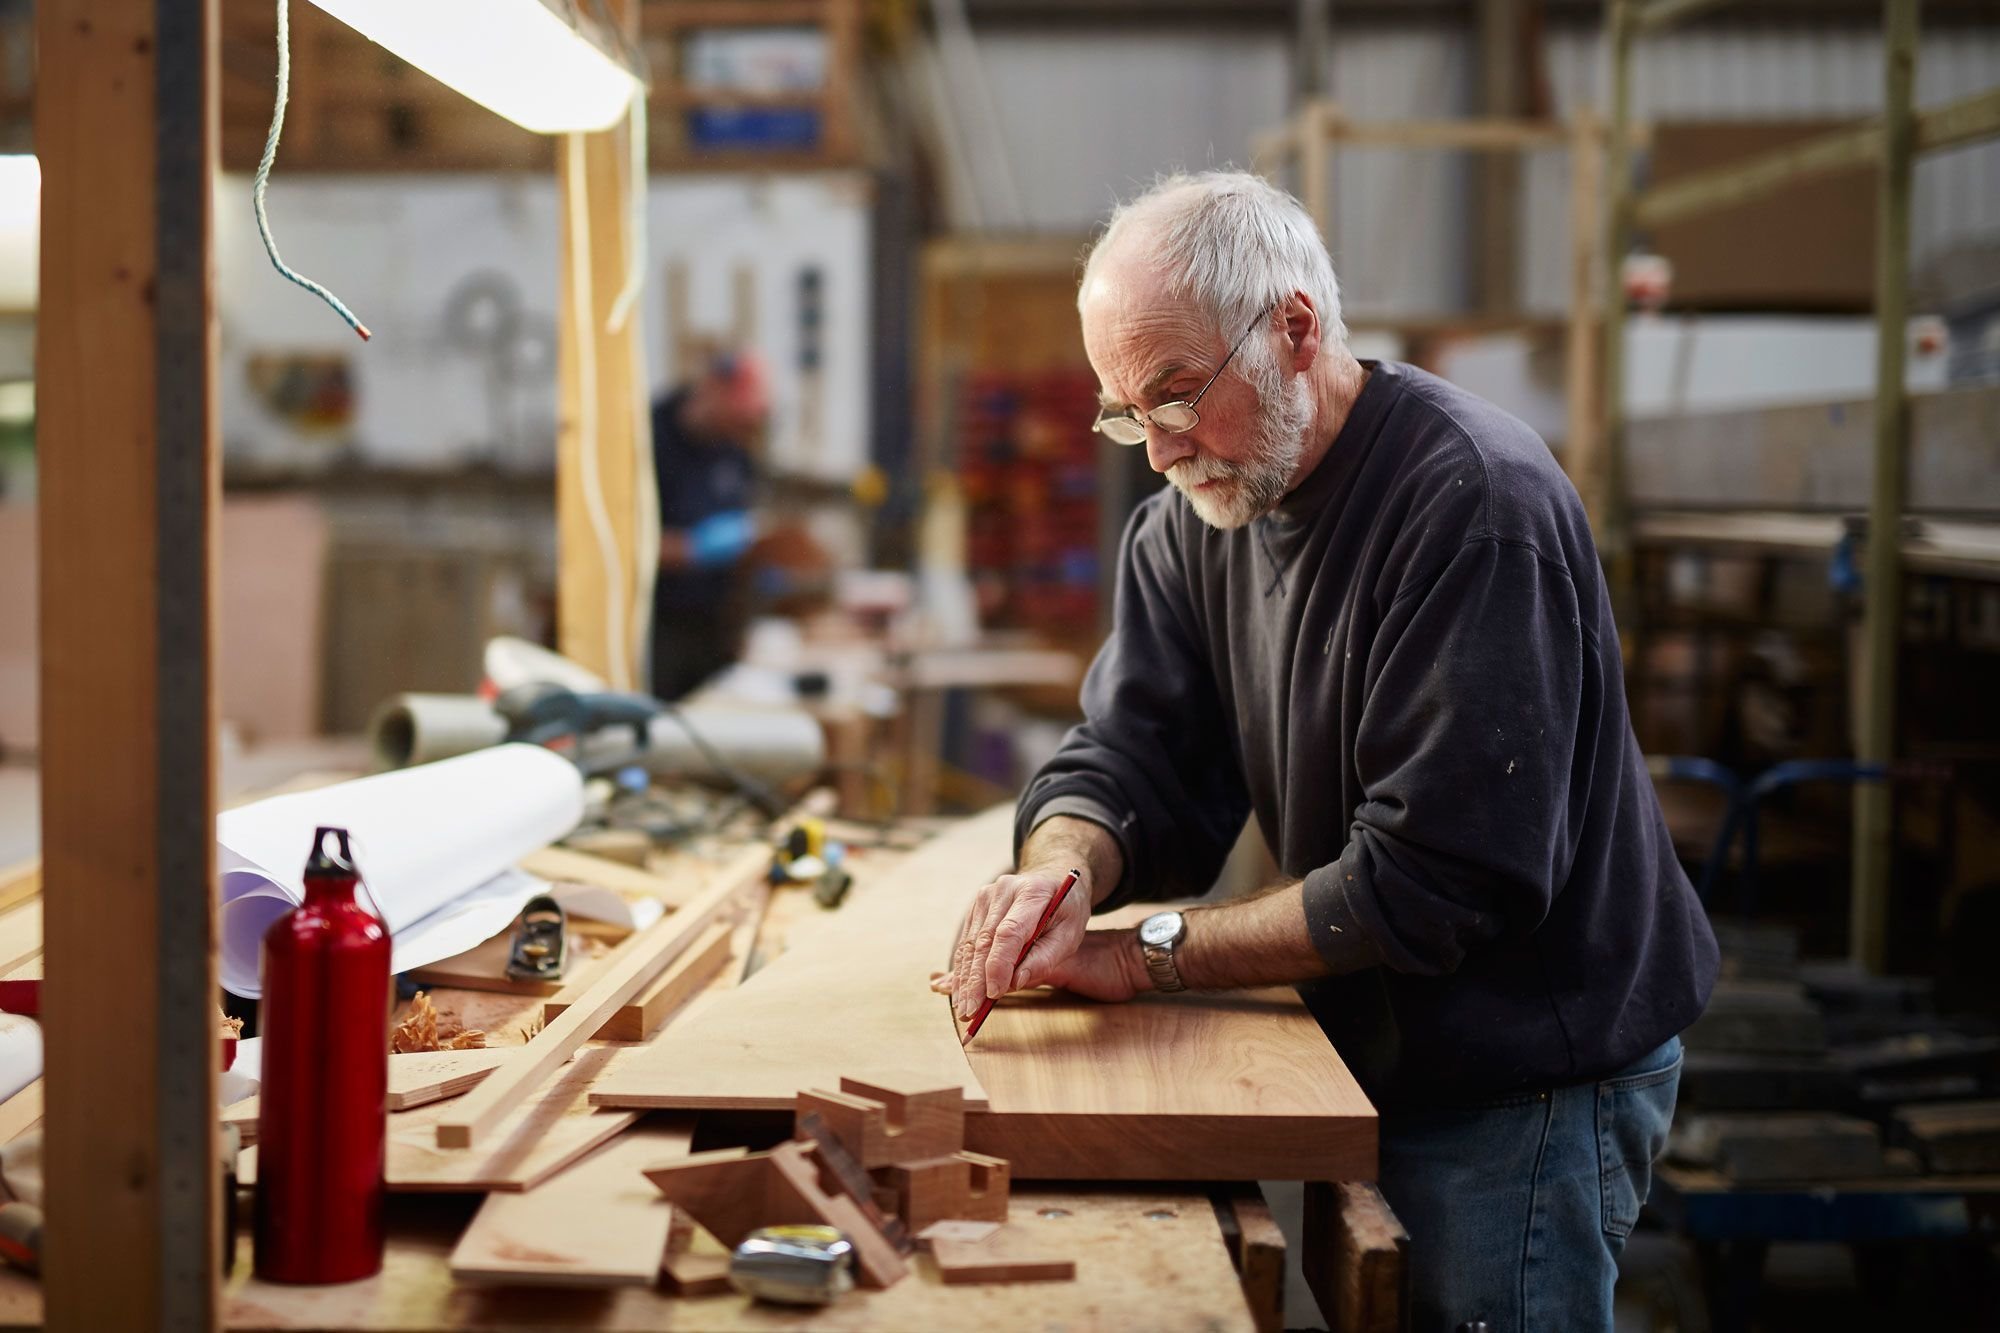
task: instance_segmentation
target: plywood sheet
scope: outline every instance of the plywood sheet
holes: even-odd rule
[[[735,989],[683,1018],[649,1045],[632,1052],[602,1080],[592,1095],[597,1105],[644,1108],[792,1110],[798,1091],[838,1087],[843,1076],[894,1088],[962,1087],[970,1105],[984,1106],[986,1098],[959,1045],[946,998],[929,991],[929,975],[945,959],[967,886],[1005,866],[1012,813],[998,808],[938,837],[876,883],[859,878],[833,923],[804,948],[789,950]]]
[[[692,1137],[692,1120],[654,1122],[632,1128],[602,1148],[526,1192],[490,1194],[451,1255],[451,1274],[460,1281],[499,1285],[630,1286],[651,1287],[660,1273],[674,1210],[642,1173],[643,1168],[687,1151]]]
[[[1105,1005],[1045,991],[1006,998],[969,1050],[959,1050],[947,1002],[927,990],[929,974],[942,963],[969,892],[1007,858],[1012,816],[1003,808],[965,822],[919,850],[879,882],[859,877],[839,923],[790,950],[738,989],[628,1058],[599,1084],[592,1101],[612,1107],[787,1108],[800,1088],[837,1087],[840,1075],[909,1088],[961,1079],[968,1089],[967,1148],[1010,1160],[1016,1179],[1373,1179],[1376,1156],[1375,1111],[1291,989],[1144,997],[1126,1005]]]

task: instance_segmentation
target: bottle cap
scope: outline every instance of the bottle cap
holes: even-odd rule
[[[307,877],[321,876],[358,877],[350,844],[349,832],[344,828],[322,826],[315,830],[312,853],[303,871]]]

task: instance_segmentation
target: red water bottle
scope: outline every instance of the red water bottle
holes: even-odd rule
[[[255,1273],[263,1281],[321,1284],[350,1281],[377,1273],[382,1268],[391,943],[385,925],[354,897],[359,880],[346,829],[318,828],[304,876],[305,901],[272,925],[263,939],[260,1029],[263,1039],[255,1225]]]

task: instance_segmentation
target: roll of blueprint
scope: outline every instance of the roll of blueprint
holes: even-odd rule
[[[504,930],[528,898],[545,889],[543,882],[514,868],[518,859],[572,832],[583,812],[582,776],[570,761],[537,746],[510,743],[454,758],[309,791],[283,795],[225,812],[218,819],[220,975],[226,990],[249,999],[260,997],[259,958],[262,936],[271,924],[303,899],[302,871],[316,826],[340,826],[350,830],[368,901],[382,916],[393,937],[392,967],[397,973],[461,952]]]

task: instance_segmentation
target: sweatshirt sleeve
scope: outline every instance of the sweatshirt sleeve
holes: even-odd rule
[[[1468,539],[1430,585],[1406,592],[1388,608],[1369,667],[1365,707],[1356,734],[1356,765],[1363,792],[1341,858],[1308,874],[1303,891],[1315,946],[1336,973],[1380,963],[1403,973],[1452,973],[1482,942],[1535,928],[1567,879],[1584,810],[1574,807],[1590,776],[1573,771],[1591,751],[1579,745],[1579,717],[1596,715],[1589,695],[1602,689],[1588,674],[1575,588],[1564,566],[1545,559],[1532,545],[1487,534]]]
[[[1128,524],[1121,545],[1112,632],[1084,678],[1081,701],[1085,717],[1028,785],[1017,806],[1015,852],[1039,822],[1060,813],[1089,818],[1107,828],[1119,845],[1125,867],[1121,882],[1097,910],[1106,911],[1136,899],[1155,900],[1204,894],[1213,882],[1249,811],[1249,798],[1207,655],[1198,632],[1165,506],[1158,500],[1142,505]]]

